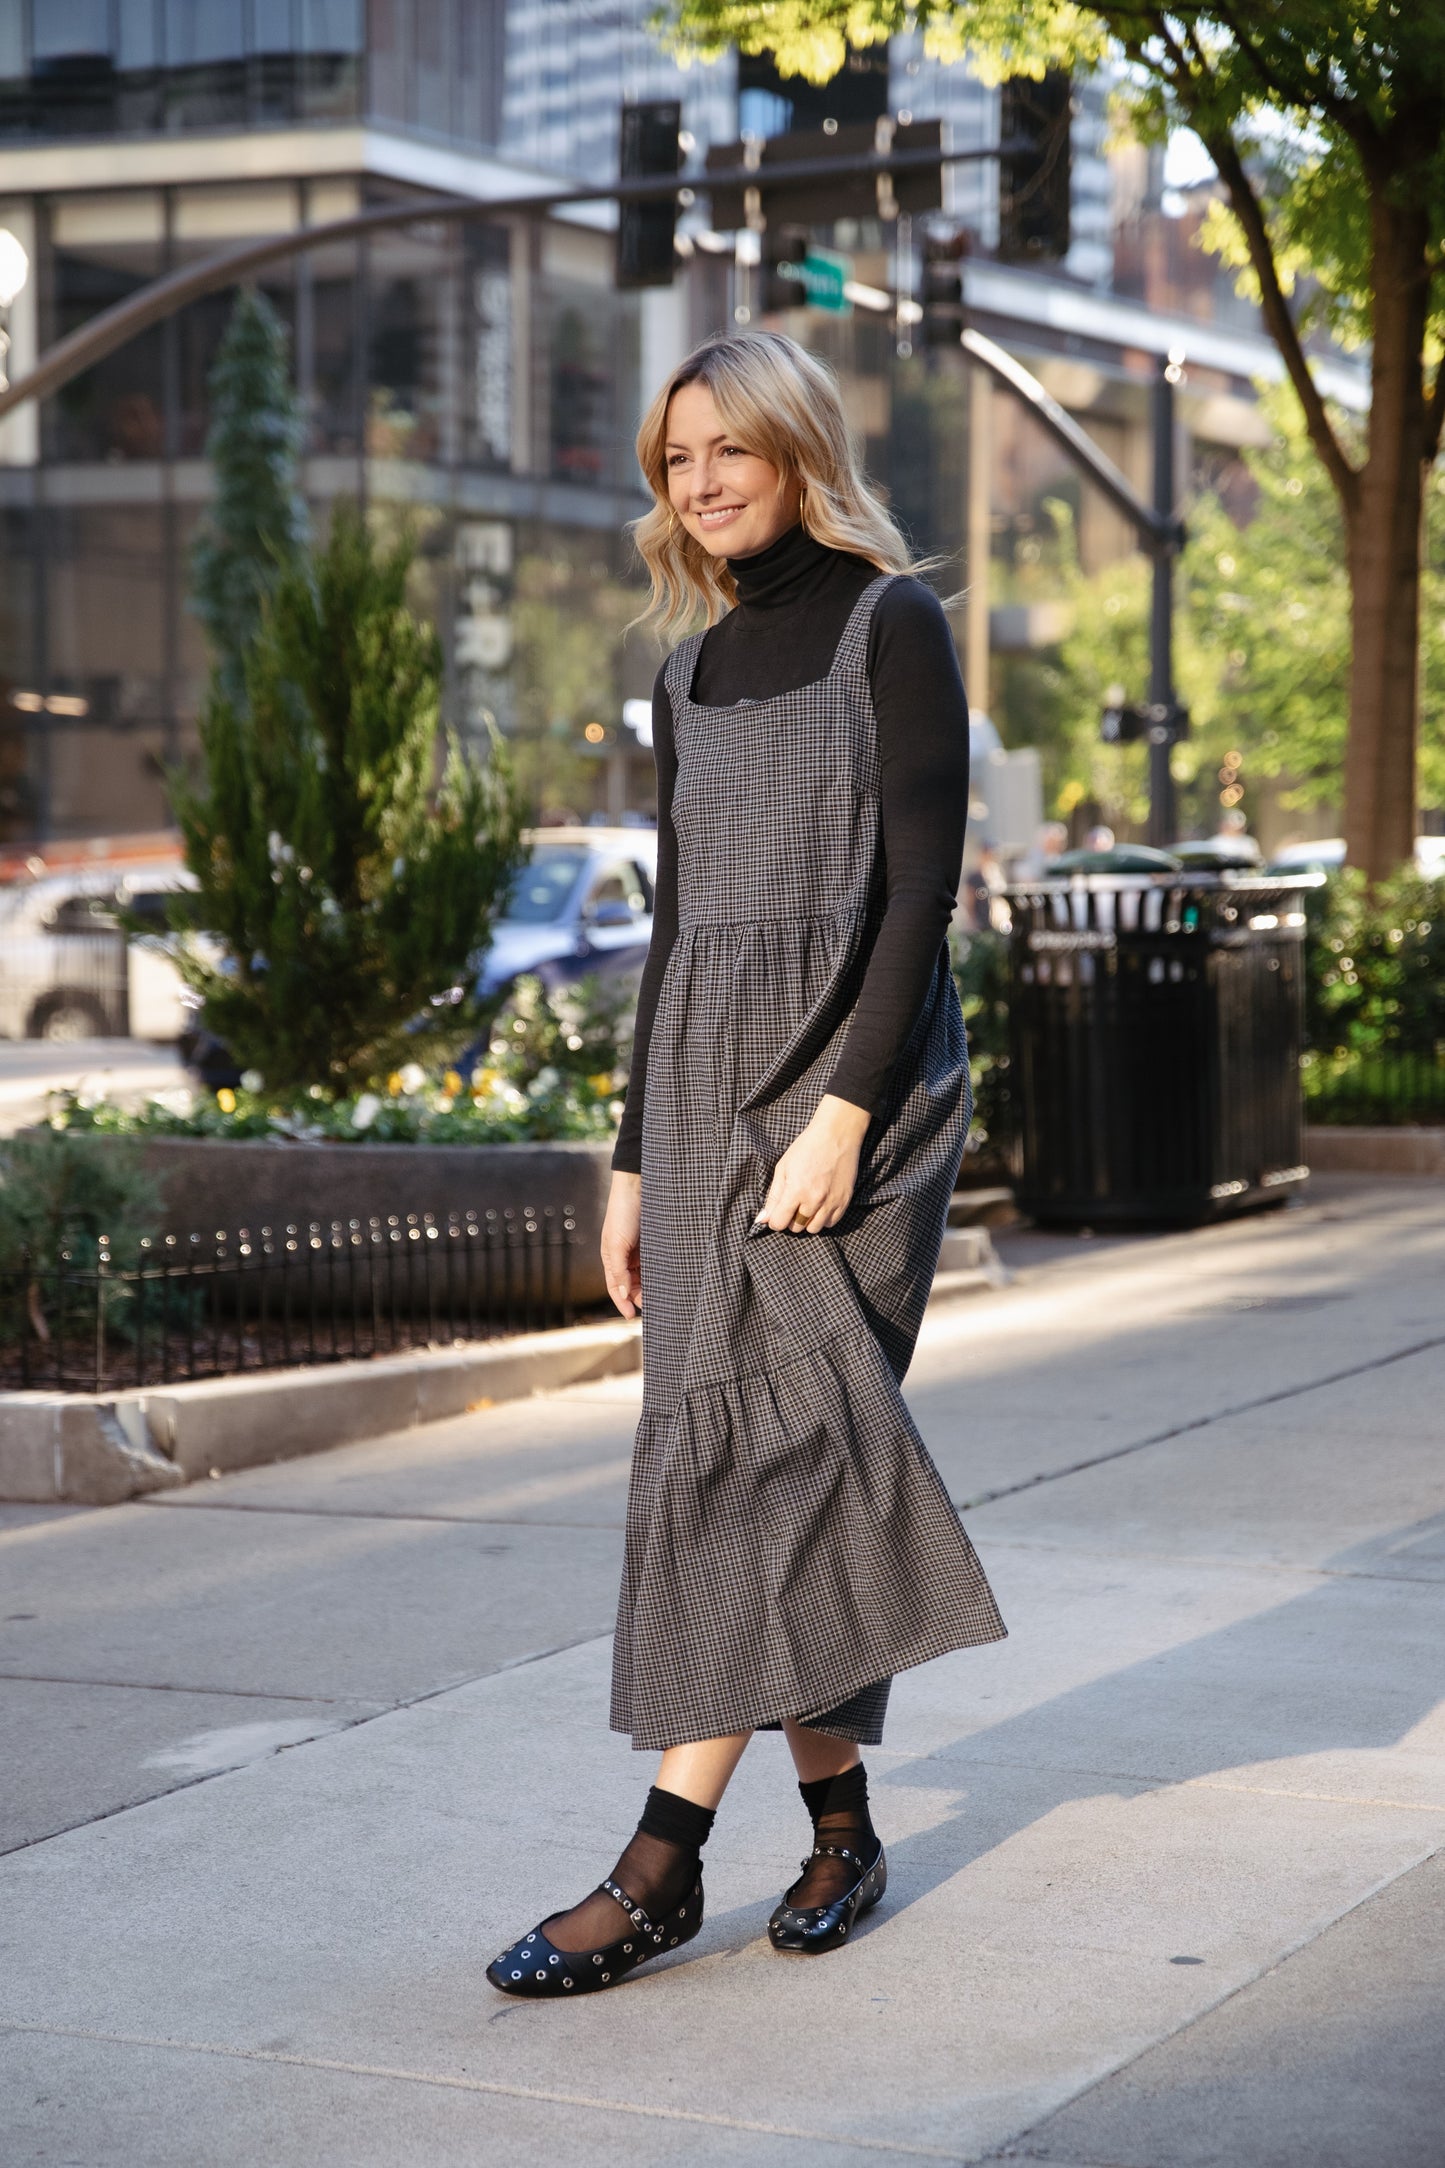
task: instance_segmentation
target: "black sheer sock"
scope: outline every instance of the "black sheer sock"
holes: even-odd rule
[[[711,1830],[715,1811],[653,1786],[637,1829],[609,1876],[656,1922],[683,1902],[697,1880],[701,1850]],[[556,1949],[570,1955],[603,1948],[623,1938],[633,1922],[616,1901],[599,1889],[574,1908],[543,1922],[543,1930]]]
[[[836,1776],[800,1783],[799,1789],[814,1824],[815,1843],[846,1848],[864,1868],[872,1864],[880,1847],[868,1807],[866,1771],[861,1761]],[[789,1895],[789,1902],[802,1909],[831,1904],[858,1880],[860,1868],[847,1859],[825,1855],[811,1861]]]

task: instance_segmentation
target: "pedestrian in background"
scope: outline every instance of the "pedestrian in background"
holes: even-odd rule
[[[879,1741],[893,1673],[1004,1632],[988,1584],[900,1394],[935,1268],[971,1108],[964,1029],[944,939],[958,887],[968,795],[968,716],[948,621],[859,472],[833,375],[792,340],[754,332],[708,342],[675,372],[642,422],[637,454],[656,503],[634,532],[653,584],[649,618],[667,634],[697,622],[660,671],[652,701],[659,812],[657,903],[601,1251],[617,1308],[643,1317],[645,1393],[634,1453],[613,1672],[612,1726],[663,1758],[636,1833],[595,1893],[514,1943],[487,1971],[505,1993],[554,1997],[616,1984],[644,1960],[695,1936],[703,1918],[700,1855],[730,1776],[756,1729],[784,1730],[812,1826],[811,1852],[768,1925],[775,1948],[812,1954],[838,1947],[887,1881],[858,1748]]]
[[[1057,820],[1043,822],[1036,831],[1030,849],[1021,856],[1014,869],[1014,878],[1020,881],[1032,881],[1047,878],[1052,870],[1054,862],[1068,846],[1068,828],[1064,822]]]

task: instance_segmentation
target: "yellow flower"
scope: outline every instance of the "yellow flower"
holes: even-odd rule
[[[499,1071],[494,1068],[486,1067],[473,1072],[472,1091],[474,1097],[479,1098],[488,1096],[494,1091],[499,1079]]]
[[[217,1104],[221,1111],[228,1115],[234,1113],[237,1104],[236,1095],[233,1089],[223,1087],[217,1091]]]
[[[591,1088],[599,1094],[608,1093],[613,1089],[613,1076],[611,1072],[599,1072],[588,1077],[587,1081]]]
[[[392,1096],[400,1096],[403,1090],[403,1082],[399,1072],[392,1072],[387,1079],[387,1091]]]
[[[449,1068],[445,1073],[443,1081],[445,1091],[453,1097],[463,1091],[464,1087],[463,1080],[458,1071]]]

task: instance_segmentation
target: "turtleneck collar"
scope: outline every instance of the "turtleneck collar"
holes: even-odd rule
[[[825,582],[837,564],[839,553],[816,541],[799,522],[763,550],[746,557],[726,559],[734,580],[739,604],[746,608],[777,608],[805,601]]]

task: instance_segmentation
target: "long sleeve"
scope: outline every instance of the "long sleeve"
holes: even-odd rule
[[[647,1055],[663,977],[678,929],[677,846],[671,811],[677,764],[670,697],[665,687],[665,665],[655,681],[652,706],[654,759],[656,768],[658,850],[651,939],[641,978],[629,1079],[619,1131],[611,1163],[614,1170],[640,1173]]]
[[[869,675],[878,729],[882,826],[886,867],[886,903],[841,1058],[827,1087],[829,1092],[871,1112],[877,1110],[893,1069],[923,1007],[956,901],[968,805],[969,769],[968,709],[951,633],[940,603],[919,581],[895,582],[877,605],[870,644]]]

